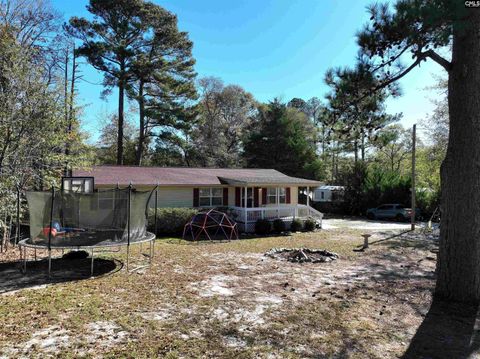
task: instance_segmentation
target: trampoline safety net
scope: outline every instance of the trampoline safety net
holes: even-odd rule
[[[140,241],[146,237],[148,203],[153,191],[138,191],[129,188],[100,191],[93,193],[53,192],[26,192],[30,217],[30,243],[54,247],[70,247],[109,245]]]

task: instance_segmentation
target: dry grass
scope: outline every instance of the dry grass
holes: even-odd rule
[[[11,287],[0,298],[0,355],[7,357],[64,357],[149,358],[153,357],[180,358],[218,357],[225,358],[320,358],[341,357],[358,358],[394,358],[404,353],[430,305],[435,262],[430,251],[435,245],[419,236],[401,237],[376,243],[364,252],[352,251],[362,243],[360,232],[345,230],[332,230],[289,236],[247,239],[232,242],[191,244],[177,239],[158,240],[155,249],[155,257],[151,269],[128,275],[124,270],[91,279],[59,279],[58,264],[55,282],[48,284],[41,267],[31,268],[32,281],[24,280],[20,290],[13,292]],[[305,247],[326,249],[340,254],[340,259],[331,263],[299,264],[278,261],[262,256],[271,247]],[[101,255],[106,259],[113,257],[124,260],[125,252]],[[42,283],[49,285],[33,289],[27,288]],[[134,248],[134,256],[140,258],[139,248]]]

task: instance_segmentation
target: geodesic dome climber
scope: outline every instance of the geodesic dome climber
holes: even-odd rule
[[[129,188],[106,190],[90,193],[82,193],[59,191],[53,189],[49,192],[27,192],[26,196],[28,204],[30,223],[30,237],[19,242],[19,244],[23,250],[24,270],[26,269],[26,248],[48,249],[49,273],[51,269],[51,249],[86,249],[91,251],[92,265],[92,273],[93,267],[94,249],[100,247],[127,246],[127,271],[129,260],[129,250],[131,244],[150,242],[150,261],[153,255],[153,243],[155,235],[146,231],[148,202],[155,191],[155,201],[158,195],[155,190],[145,191],[138,191],[129,186]]]
[[[219,235],[224,239],[238,239],[238,232],[237,223],[230,219],[225,213],[212,209],[197,213],[192,218],[184,227],[183,235],[183,239],[192,240],[199,240],[203,237],[209,240],[217,239]]]

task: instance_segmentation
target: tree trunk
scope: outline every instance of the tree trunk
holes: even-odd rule
[[[117,146],[117,165],[123,165],[123,141],[124,137],[123,133],[124,125],[124,92],[125,86],[124,79],[124,75],[121,75],[119,82],[119,91],[118,114],[118,123]],[[121,69],[121,73],[125,70]]]
[[[365,160],[365,136],[362,132],[361,137],[361,159],[363,163]]]
[[[138,101],[139,107],[139,134],[137,151],[136,156],[136,160],[135,165],[141,165],[143,154],[145,143],[145,113],[144,98],[143,94],[144,84],[142,80],[139,83]]]
[[[480,81],[480,42],[478,38],[478,30],[480,26],[480,11],[468,11],[469,26],[455,29],[453,35],[452,68],[449,73],[448,97],[450,124],[449,142],[446,156],[441,169],[442,190],[440,248],[437,265],[437,274],[436,295],[454,301],[479,303],[480,297],[480,140],[480,98],[478,94],[478,85]]]
[[[354,160],[355,166],[358,162],[358,141],[356,138],[354,141]]]

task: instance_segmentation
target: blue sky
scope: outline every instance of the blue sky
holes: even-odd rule
[[[194,54],[198,76],[218,76],[227,84],[238,84],[250,92],[260,101],[268,101],[277,96],[287,101],[294,97],[308,99],[314,96],[323,98],[327,90],[323,80],[324,73],[329,67],[353,65],[357,51],[355,34],[368,20],[366,7],[372,0],[339,1],[335,0],[238,0],[234,1],[216,0],[154,0],[160,5],[177,14],[180,30],[187,31],[194,44]],[[403,112],[402,124],[409,127],[431,112],[433,106],[429,100],[435,94],[424,89],[435,82],[433,75],[441,75],[440,66],[426,62],[421,69],[416,69],[401,81],[404,95],[400,98],[389,100],[387,110],[392,113]],[[91,139],[95,141],[105,113],[116,111],[117,100],[115,91],[107,100],[100,100],[102,86],[83,82],[79,84],[79,101],[86,106],[83,118],[83,128],[91,133]],[[53,0],[52,4],[67,19],[73,15],[89,17],[86,0],[71,1]],[[82,67],[84,78],[92,83],[101,83],[102,76],[85,63]]]

